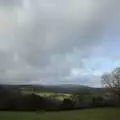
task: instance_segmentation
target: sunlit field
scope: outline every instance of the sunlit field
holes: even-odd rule
[[[45,112],[47,113],[41,112],[34,113],[28,112],[0,112],[0,120],[120,120],[120,109],[118,108],[105,108],[103,109],[96,109],[82,110],[72,111],[52,112]]]
[[[42,92],[38,93],[34,93],[36,94],[44,97],[51,97],[52,98],[53,96],[54,99],[63,100],[65,98],[70,98],[71,96],[71,94],[58,93],[54,93],[50,92],[51,93],[47,92]]]
[[[36,92],[26,91],[22,91],[22,93],[27,94],[31,94],[32,93],[38,95],[38,96],[47,97],[53,98],[59,100],[64,100],[66,98],[71,98],[71,96],[72,94],[59,93],[49,92]]]

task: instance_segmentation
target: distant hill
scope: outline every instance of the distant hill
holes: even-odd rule
[[[103,94],[104,90],[103,88],[94,88],[86,86],[80,85],[65,84],[61,85],[2,85],[2,87],[5,87],[7,89],[14,90],[18,90],[23,89],[32,90],[34,89],[35,91],[44,92],[50,92],[65,93],[73,93],[86,92],[88,91],[96,95],[100,95]]]

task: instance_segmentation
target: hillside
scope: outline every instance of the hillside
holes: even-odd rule
[[[78,85],[66,84],[68,85],[57,85],[53,86],[49,85],[50,86],[46,85],[47,86],[43,85],[3,85],[1,86],[7,89],[14,90],[26,89],[24,90],[32,90],[42,92],[49,92],[64,93],[69,93],[73,94],[71,93],[87,92],[89,91],[90,92],[97,95],[103,94],[104,90],[103,88],[94,88],[86,86]]]

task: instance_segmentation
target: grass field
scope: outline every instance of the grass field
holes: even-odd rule
[[[115,108],[117,109],[113,108],[107,108],[103,109],[97,109],[81,110],[74,111],[60,112],[51,112],[47,113],[49,112],[43,113],[34,113],[26,112],[28,113],[22,112],[0,112],[0,120],[120,120],[120,108]]]
[[[36,92],[26,91],[22,91],[22,93],[28,94],[33,93],[40,96],[47,97],[53,97],[54,99],[63,100],[65,99],[63,98],[71,98],[71,94],[59,93],[45,92]]]
[[[71,94],[57,93],[43,92],[39,92],[41,93],[34,93],[41,96],[50,97],[50,96],[56,98],[54,99],[63,100],[65,98],[70,98],[71,96]]]

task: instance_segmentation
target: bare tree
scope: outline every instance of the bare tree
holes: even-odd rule
[[[119,97],[120,97],[120,68],[118,68],[112,71],[112,72],[107,74],[103,74],[101,78],[102,78],[102,83],[104,87],[108,90],[110,90],[108,91],[115,95]]]

